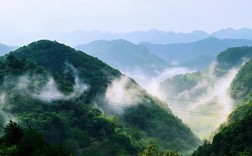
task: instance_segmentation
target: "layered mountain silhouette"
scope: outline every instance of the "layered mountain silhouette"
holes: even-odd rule
[[[234,47],[245,46],[251,46],[252,44],[252,40],[234,39],[222,39],[222,40],[212,37],[198,41],[189,43],[171,44],[162,45],[158,44],[143,43],[140,45],[145,45],[149,50],[151,53],[161,58],[168,63],[170,63],[187,66],[193,68],[199,69],[203,69],[207,67],[214,59],[218,54],[228,48]]]
[[[103,155],[133,155],[137,153],[150,143],[154,143],[165,149],[173,149],[182,152],[187,152],[195,148],[199,145],[200,141],[183,122],[173,114],[166,104],[151,96],[132,79],[127,77],[96,58],[54,41],[41,40],[22,47],[2,57],[0,65],[1,70],[0,79],[2,103],[2,121],[14,118],[22,125],[28,125],[36,128],[50,141],[54,143],[64,143],[75,155],[86,155],[90,154]]]

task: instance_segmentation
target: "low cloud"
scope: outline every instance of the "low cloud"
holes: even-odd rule
[[[207,138],[224,122],[225,122],[228,116],[233,110],[234,101],[231,97],[229,93],[229,89],[232,82],[240,68],[234,68],[230,70],[224,75],[220,77],[217,77],[214,70],[218,64],[214,63],[207,72],[203,73],[203,77],[200,79],[194,87],[187,89],[179,93],[174,93],[167,91],[165,97],[162,97],[169,105],[175,114],[179,117],[201,138]]]
[[[163,89],[163,86],[160,86],[160,82],[177,75],[196,72],[187,68],[182,67],[178,67],[168,68],[160,72],[153,76],[148,75],[143,72],[138,70],[126,71],[125,74],[133,78],[142,86],[152,95],[167,103],[175,115],[182,119],[184,123],[188,125],[193,131],[196,134],[201,138],[204,139],[208,138],[223,122],[225,122],[228,116],[233,110],[234,101],[231,97],[229,93],[229,88],[238,71],[241,67],[234,68],[230,70],[224,75],[218,78],[215,73],[215,69],[218,63],[214,63],[209,67],[208,71],[203,72],[201,79],[197,82],[195,86],[191,88],[187,88],[180,92],[175,92],[172,90],[167,90]],[[126,99],[118,98],[121,100],[125,100]],[[117,83],[120,84],[125,84],[123,83]]]
[[[18,76],[5,76],[2,83],[1,82],[0,97],[0,122],[1,124],[5,124],[10,120],[14,120],[15,122],[15,116],[14,116],[10,112],[10,111],[12,107],[11,103],[9,103],[9,99],[12,98],[12,95],[19,94],[23,96],[30,96],[30,97],[35,99],[40,100],[48,104],[49,104],[54,101],[61,100],[66,100],[80,96],[84,92],[88,91],[89,87],[90,86],[82,82],[78,75],[77,69],[75,69],[72,65],[71,68],[73,75],[74,79],[73,90],[71,93],[66,94],[62,92],[58,89],[58,86],[55,79],[52,76],[48,75],[29,73],[29,72],[23,75],[16,77]]]
[[[120,76],[122,77],[113,80],[110,86],[109,85],[105,93],[104,101],[106,101],[107,106],[108,106],[115,112],[120,114],[121,113],[122,113],[124,108],[127,107],[141,103],[144,98],[139,88],[136,84],[132,82],[129,78],[125,76]]]
[[[169,67],[171,68],[167,68],[161,71],[156,71],[156,74],[150,75],[145,73],[141,70],[137,68],[131,71],[124,71],[124,74],[129,76],[130,77],[131,77],[139,84],[149,93],[154,96],[161,98],[164,97],[162,92],[160,92],[159,83],[163,81],[176,75],[191,73],[195,71],[196,70],[192,70],[185,67]]]
[[[75,67],[68,63],[66,63],[66,68],[71,68],[69,69],[73,71],[72,72],[74,79],[73,92],[67,95],[60,91],[54,78],[50,76],[44,77],[46,76],[40,75],[35,75],[31,76],[28,74],[23,75],[19,77],[16,85],[15,90],[19,90],[26,93],[34,98],[38,99],[42,101],[50,103],[50,102],[58,100],[67,100],[76,97],[80,96],[82,93],[88,90],[89,86],[81,81],[79,77],[77,69]],[[33,90],[29,89],[33,87]]]

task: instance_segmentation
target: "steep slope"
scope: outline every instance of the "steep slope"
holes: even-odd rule
[[[195,118],[191,116],[182,115],[179,111],[177,115],[185,121],[192,129],[195,133],[204,138],[206,138],[224,122],[229,114],[233,111],[233,106],[238,105],[245,99],[251,99],[251,94],[248,88],[252,87],[250,77],[251,64],[248,63],[241,67],[245,62],[251,58],[252,51],[251,47],[238,47],[236,48],[229,48],[218,55],[215,63],[210,66],[208,70],[200,72],[191,73],[183,75],[178,75],[168,79],[160,83],[160,90],[164,99],[168,102],[170,107],[174,110],[184,111],[208,114],[203,117]],[[220,117],[215,120],[212,114]],[[208,124],[197,124],[206,122]]]
[[[218,133],[214,137],[212,143],[206,142],[196,150],[193,154],[194,156],[223,155],[228,155],[232,156],[241,155],[252,155],[252,145],[251,141],[252,127],[251,128],[252,114],[251,93],[252,87],[251,83],[252,81],[252,77],[251,73],[252,69],[252,63],[251,59],[252,51],[251,47],[241,47],[239,48],[232,48],[225,51],[218,56],[218,60],[221,60],[220,65],[221,71],[232,68],[234,66],[241,63],[244,59],[248,60],[239,71],[232,83],[230,87],[230,91],[232,96],[236,101],[236,108],[229,116],[227,123],[221,126]]]
[[[15,113],[15,115],[21,123],[28,124],[38,127],[48,139],[57,142],[64,142],[81,153],[90,152],[97,152],[104,155],[125,154],[133,154],[149,143],[154,142],[164,149],[174,149],[183,152],[189,151],[198,146],[199,141],[191,131],[176,117],[171,112],[166,105],[148,94],[133,80],[124,76],[118,71],[105,64],[96,58],[89,56],[82,52],[52,41],[44,40],[32,43],[17,50],[2,58],[1,74],[3,78],[2,85],[6,85],[9,90],[14,93],[7,96],[7,106],[11,103],[11,107],[7,107],[9,112]],[[28,66],[34,70],[21,72],[12,72],[10,77],[14,77],[12,86],[6,77],[6,69],[13,65],[13,68],[22,71],[24,66],[21,60],[15,60],[15,57],[35,62],[40,68],[34,65]],[[107,119],[106,114],[117,116],[120,121],[117,122],[112,118]],[[16,86],[24,87],[24,91],[20,93],[20,90],[15,91]],[[7,56],[9,61],[17,63],[5,63]],[[37,77],[36,71],[43,74]],[[20,81],[28,82],[24,86]],[[94,107],[100,108],[105,114],[95,108]],[[83,138],[86,142],[80,143]],[[41,71],[41,66],[44,70]]]
[[[75,90],[69,95],[59,91],[59,86],[54,83],[60,82],[68,82],[63,78],[58,78],[55,81],[51,73],[40,66],[25,60],[17,60],[13,55],[9,55],[8,57],[1,61],[1,74],[0,78],[1,82],[1,124],[11,119],[17,121],[24,126],[33,127],[37,129],[52,143],[64,143],[70,150],[73,155],[92,155],[90,154],[101,155],[132,154],[137,152],[138,148],[133,143],[129,136],[124,134],[124,129],[117,124],[120,122],[115,122],[111,119],[104,116],[101,111],[91,106],[85,102],[86,98],[82,96],[78,93],[83,92],[85,95],[85,89],[78,88],[76,83],[74,86]],[[74,87],[69,83],[64,83],[61,88],[62,91],[68,92],[68,89]],[[32,140],[36,142],[40,140]]]
[[[220,74],[226,73],[226,71],[236,66],[245,62],[251,58],[252,58],[252,52],[251,54],[252,48],[252,47],[244,46],[243,47],[229,48],[226,50],[222,52],[217,56],[217,60],[218,64],[216,70],[217,74],[222,75]]]
[[[231,91],[233,97],[238,100],[249,101],[251,101],[252,85],[252,77],[251,73],[252,69],[252,62],[250,61],[243,66],[237,75],[235,79],[232,84],[231,89],[232,93]],[[252,51],[251,52],[252,54]]]
[[[159,84],[161,90],[171,97],[175,97],[180,93],[181,93],[186,90],[190,90],[197,85],[197,84],[203,77],[202,73],[200,72],[193,72],[195,73],[190,73],[183,75],[177,75],[167,79]]]
[[[216,74],[221,75],[232,68],[233,68],[240,65],[240,64],[244,64],[242,68],[240,69],[233,82],[230,89],[232,97],[236,99],[238,103],[241,99],[245,100],[251,94],[250,91],[252,87],[251,84],[252,75],[251,77],[250,72],[252,69],[252,64],[251,60],[252,56],[252,47],[238,47],[236,48],[230,48],[224,51],[217,56],[218,65],[216,69]]]
[[[152,53],[158,56],[164,60],[168,63],[176,62],[176,63],[190,67],[192,67],[198,69],[203,69],[209,66],[209,65],[220,52],[223,51],[228,48],[233,47],[246,46],[250,46],[252,45],[252,41],[250,40],[232,39],[224,39],[222,40],[212,37],[195,42],[178,44],[157,45],[159,44],[142,43],[142,46],[143,45],[147,46],[151,53]],[[191,61],[195,61],[196,60],[195,64]]]
[[[250,156],[252,153],[252,141],[251,143],[252,130],[251,121],[252,117],[251,113],[244,118],[240,120],[238,120],[222,128],[221,128],[220,132],[215,135],[213,139],[212,143],[206,142],[201,146],[198,149],[198,150],[193,153],[192,156],[210,156],[215,155],[220,156],[224,155],[235,156],[241,155],[239,156]]]
[[[209,156],[216,155],[220,156],[225,155],[233,156],[242,155],[248,156],[252,155],[252,144],[251,140],[252,132],[252,106],[251,101],[249,104],[245,104],[235,109],[229,117],[229,119],[227,123],[219,128],[219,132],[214,136],[212,141],[211,143],[207,141],[195,151],[192,155],[195,156]]]
[[[76,48],[86,52],[90,55],[97,57],[103,61],[111,66],[120,70],[121,71],[126,71],[138,70],[150,75],[154,74],[159,71],[168,66],[164,61],[149,52],[149,50],[144,46],[134,44],[124,40],[115,40],[109,41],[101,40],[99,41],[95,41],[85,45],[81,45],[77,47]]]

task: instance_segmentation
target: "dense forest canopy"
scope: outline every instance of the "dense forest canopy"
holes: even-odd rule
[[[55,41],[41,40],[20,48],[0,58],[0,99],[2,106],[0,114],[1,127],[7,126],[1,132],[3,136],[0,140],[1,154],[19,154],[27,151],[22,149],[33,147],[27,155],[40,154],[51,152],[55,155],[143,155],[149,154],[175,156],[180,155],[175,150],[182,154],[188,154],[194,149],[194,156],[209,155],[250,155],[252,151],[250,147],[251,142],[249,137],[252,130],[250,126],[252,106],[251,101],[251,60],[251,47],[230,48],[217,55],[217,62],[212,71],[216,78],[222,78],[229,70],[243,65],[233,80],[229,89],[232,97],[235,101],[236,107],[229,117],[227,122],[222,125],[213,137],[212,142],[207,141],[195,151],[201,142],[183,122],[173,114],[170,108],[163,102],[149,94],[134,81],[96,58]],[[205,78],[204,72],[195,72],[188,74],[175,76],[161,83],[164,88],[175,94],[194,87]],[[11,126],[18,136],[16,140],[9,142],[13,133],[9,133]],[[39,141],[34,147],[28,143],[32,137]],[[7,124],[10,119],[15,121]],[[120,87],[120,92],[114,89]],[[36,153],[39,149],[40,153]]]
[[[150,144],[157,144],[161,150],[168,149],[176,150],[183,153],[189,152],[197,147],[201,142],[182,121],[173,115],[171,111],[164,103],[150,95],[136,83],[133,79],[127,78],[118,71],[105,64],[99,60],[86,54],[54,41],[42,40],[20,48],[1,58],[0,65],[0,69],[1,95],[3,104],[2,115],[2,125],[9,119],[14,119],[22,126],[30,126],[36,128],[50,143],[64,144],[73,155],[88,155],[91,153],[95,155],[134,155],[141,151]],[[107,99],[108,89],[125,78],[124,89],[127,94],[137,90],[138,96],[132,98],[134,103],[129,103],[128,99],[119,104],[126,104],[121,113],[117,113],[118,108],[113,106],[113,103]],[[125,99],[127,95],[123,95],[121,98]]]

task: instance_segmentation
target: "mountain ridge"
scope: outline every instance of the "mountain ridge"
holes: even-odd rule
[[[228,48],[234,47],[245,46],[252,46],[252,40],[236,39],[219,39],[214,37],[210,37],[199,41],[188,43],[172,44],[168,44],[164,45],[158,44],[143,43],[140,45],[146,45],[149,50],[152,53],[156,55],[161,58],[167,62],[177,62],[178,64],[187,66],[198,69],[203,69],[210,65],[210,63],[215,59],[212,59],[218,55],[216,54],[218,54]],[[201,58],[197,62],[193,63],[192,60],[197,60],[197,58],[201,57],[204,56],[205,58],[209,58],[209,61],[203,61],[203,63]],[[187,62],[191,62],[191,64],[189,63]]]
[[[121,145],[117,140],[114,144],[119,144],[124,152],[128,153],[139,151],[145,143],[154,142],[164,149],[175,149],[181,152],[187,152],[197,147],[200,141],[182,121],[172,114],[166,105],[157,99],[151,96],[135,82],[129,78],[119,78],[124,76],[118,71],[105,64],[96,58],[90,56],[80,51],[77,51],[72,48],[56,42],[55,41],[41,40],[20,48],[1,58],[4,61],[8,57],[13,56],[21,60],[25,59],[29,61],[33,61],[37,64],[51,73],[52,77],[44,80],[50,86],[58,86],[59,91],[64,91],[65,99],[59,100],[55,97],[51,100],[52,104],[46,104],[42,101],[39,102],[35,100],[27,98],[27,104],[22,100],[18,102],[31,106],[16,110],[19,116],[19,120],[32,124],[40,128],[45,136],[50,136],[56,140],[63,139],[64,142],[67,138],[75,140],[79,147],[81,139],[75,139],[66,135],[69,129],[72,135],[72,130],[69,126],[66,121],[69,121],[76,130],[81,134],[85,132],[87,137],[92,136],[101,140],[101,149],[96,144],[92,144],[92,141],[80,149],[87,151],[91,147],[99,152],[105,151],[112,154],[108,147],[114,139],[125,138]],[[108,114],[117,116],[125,128],[121,128],[122,133],[117,133],[113,127],[114,123],[110,123],[109,120],[102,118],[102,112],[96,109],[96,106]],[[123,87],[125,94],[134,94],[137,90],[138,96],[128,99],[120,94],[113,94],[113,85]],[[87,84],[82,95],[78,96],[71,96],[75,88],[78,87],[77,82]],[[91,119],[89,125],[77,126],[81,123],[81,119],[87,120],[85,115],[90,108],[95,120]],[[56,119],[58,127],[50,127],[51,123],[46,126],[44,124],[54,120],[46,121],[45,116]],[[126,106],[121,113],[117,113],[120,107],[113,106],[119,104]],[[23,105],[19,105],[8,95],[13,105],[21,107]],[[30,80],[28,85],[33,89],[34,82]],[[33,95],[39,99],[42,95],[36,94],[37,90]],[[109,140],[102,142],[102,135]],[[53,137],[56,130],[61,132]],[[58,97],[62,97],[62,93],[57,93]],[[75,122],[70,122],[70,118],[74,118]],[[46,113],[39,112],[42,108]],[[22,95],[19,99],[25,99]],[[68,66],[68,70],[63,68]],[[51,85],[53,81],[56,85]],[[20,96],[17,91],[16,96]],[[29,121],[32,116],[33,121]],[[78,111],[79,107],[83,109]],[[31,109],[36,112],[30,112]],[[134,135],[138,135],[135,139]],[[58,129],[63,127],[63,130]],[[113,101],[117,99],[120,101]],[[136,142],[138,146],[133,143]],[[42,89],[45,87],[39,87]],[[53,129],[50,131],[47,129]],[[25,77],[20,78],[25,79]]]
[[[252,63],[251,59],[252,53],[252,47],[238,47],[236,48],[230,48],[224,51],[218,55],[217,59],[221,65],[217,66],[217,73],[225,73],[225,71],[233,68],[240,64],[243,65],[238,72],[235,77],[230,86],[229,92],[235,101],[234,109],[228,117],[228,119],[225,123],[221,125],[216,133],[213,137],[213,140],[210,142],[205,140],[204,144],[194,151],[193,156],[199,156],[206,155],[204,156],[217,155],[228,155],[232,156],[241,155],[252,155],[251,142],[248,140],[251,140],[252,129],[251,125],[252,113],[251,94],[252,86],[251,88],[252,77],[251,73],[252,67]]]
[[[105,40],[100,40],[92,42],[88,44],[77,46],[76,48],[80,50],[84,51],[90,55],[97,57],[106,63],[110,65],[115,68],[119,69],[124,72],[125,71],[140,70],[148,74],[155,74],[159,71],[165,69],[163,68],[169,67],[169,65],[161,59],[155,55],[149,52],[149,50],[144,46],[135,44],[125,40],[120,39],[118,40],[113,40],[109,41]]]

